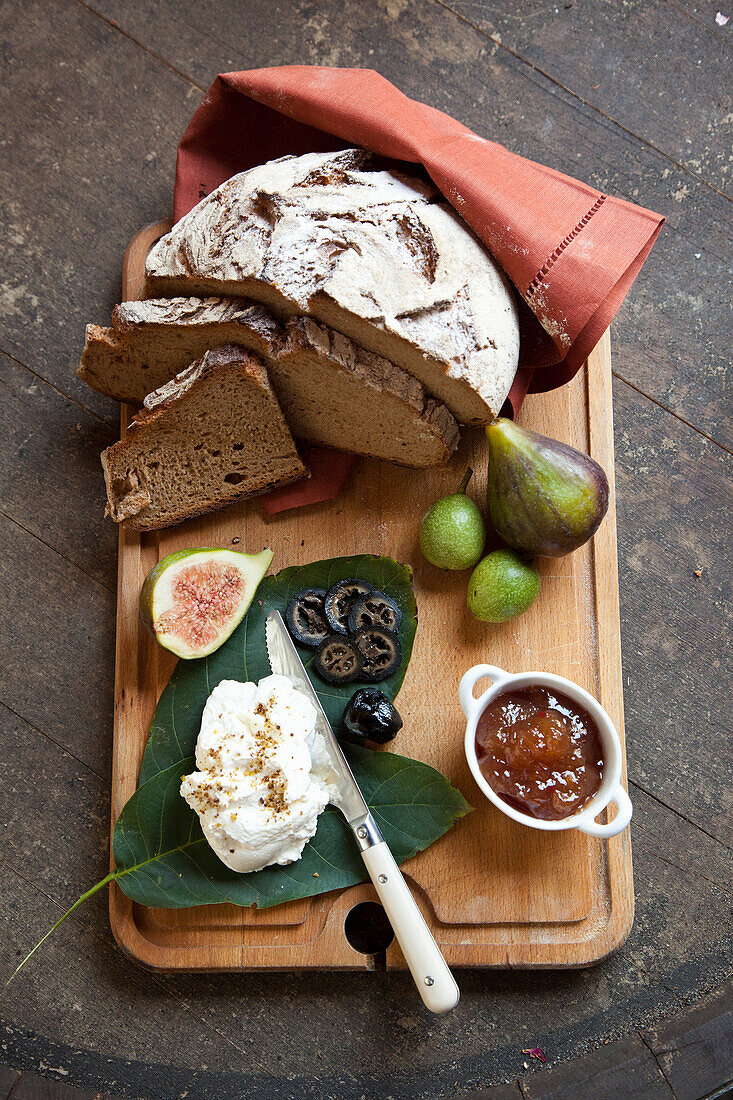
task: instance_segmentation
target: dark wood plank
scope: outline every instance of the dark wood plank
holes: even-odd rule
[[[632,778],[631,791],[635,812],[632,821],[632,846],[634,851],[643,850],[652,858],[670,867],[677,876],[682,875],[689,881],[691,891],[697,888],[700,902],[692,901],[692,908],[677,914],[676,920],[679,925],[680,948],[685,933],[696,920],[708,921],[706,906],[717,900],[717,920],[723,920],[725,899],[733,894],[733,861],[728,844],[702,831],[699,827],[646,792]],[[710,930],[715,930],[715,921],[709,921]],[[661,878],[661,872],[655,872],[655,879]],[[675,919],[670,911],[667,919]],[[719,925],[717,931],[722,934],[723,928]]]
[[[312,5],[301,2],[278,14],[278,33],[273,40],[269,0],[250,0],[247,6],[247,36],[231,36],[227,28],[239,18],[239,6],[231,0],[213,6],[193,0],[164,0],[153,7],[128,0],[95,0],[94,7],[200,84],[207,86],[219,71],[289,63],[327,64],[374,67],[408,94],[452,114],[483,135],[500,141],[516,152],[576,176],[597,187],[659,211],[668,221],[615,326],[615,370],[654,398],[721,440],[730,439],[730,408],[722,389],[732,357],[724,326],[720,325],[721,287],[726,285],[733,220],[730,202],[680,168],[670,158],[643,143],[511,54],[437,3],[365,5],[356,0]]]
[[[515,1083],[493,1086],[486,1089],[481,1089],[470,1093],[470,1100],[523,1100],[524,1095],[516,1081]]]
[[[730,519],[732,457],[619,382],[614,386],[617,502],[620,562],[621,613],[628,759],[632,780],[729,845],[732,840],[730,774],[733,744],[723,701],[730,696],[731,670],[720,647],[731,628],[730,578],[731,574]]]
[[[70,1087],[62,1082],[54,1080],[31,1073],[23,1073],[12,1093],[12,1100],[113,1100],[113,1098],[107,1097],[97,1090],[78,1089]]]
[[[93,393],[75,376],[87,321],[107,323],[111,307],[119,297],[121,256],[132,233],[169,210],[176,144],[201,94],[186,80],[175,74],[77,3],[58,0],[31,0],[21,5],[4,5],[0,17],[0,37],[3,47],[5,104],[0,125],[2,143],[0,217],[5,227],[2,287],[0,291],[0,347],[117,426],[117,404]]]
[[[644,1041],[654,1053],[673,1089],[677,1100],[698,1100],[728,1084],[733,1088],[733,989],[729,988],[721,995],[669,1022],[644,1033]]]
[[[723,40],[730,44],[730,36],[733,32],[733,13],[728,4],[719,0],[669,0],[672,5],[714,32]],[[728,22],[722,25],[717,23],[716,16],[719,12],[724,15],[728,15]],[[721,7],[725,10],[721,12]]]
[[[733,183],[730,174],[730,116],[733,105],[730,80],[730,43],[715,33],[714,14],[708,25],[665,0],[630,0],[620,5],[597,0],[574,0],[548,4],[538,0],[511,5],[495,0],[445,0],[446,5],[485,31],[505,49],[513,51],[599,111],[660,150],[694,174],[730,194]]]
[[[187,1088],[187,1078],[193,1092],[196,1074],[205,1066],[216,1072],[242,1066],[243,1050],[223,1039],[187,1006],[182,1004],[158,976],[149,974],[130,964],[114,945],[102,938],[102,926],[93,908],[80,910],[55,932],[33,959],[17,976],[3,994],[3,1057],[20,1070],[46,1074],[55,1070],[68,1084],[114,1094],[122,1090],[129,1096],[169,1099]],[[61,915],[62,908],[25,877],[5,866],[0,881],[0,903],[4,917],[0,931],[3,983],[28,950]],[[171,1082],[174,1078],[177,1088],[171,1093]],[[146,1061],[153,1065],[146,1076]],[[64,867],[57,868],[62,881]]]
[[[0,516],[0,560],[10,565],[0,571],[0,652],[5,656],[0,701],[102,775],[109,773],[112,732],[114,642],[114,594],[7,518]]]
[[[0,352],[0,388],[4,415],[0,424],[0,460],[5,475],[0,488],[0,509],[45,544],[49,544],[95,580],[114,592],[116,585],[117,528],[104,514],[105,492],[99,453],[118,438],[118,430],[69,399]]]
[[[4,827],[0,839],[0,860],[54,899],[66,909],[84,892],[108,873],[109,851],[109,783],[68,751],[53,743],[0,703],[0,780],[3,792]],[[106,897],[99,894],[86,911],[88,920],[92,910],[99,921],[98,932],[112,940],[105,918]],[[44,792],[43,800],[38,797],[39,790]]]
[[[17,1082],[20,1076],[19,1072],[9,1067],[0,1067],[0,1100],[8,1100],[13,1087]]]
[[[429,1099],[524,1075],[522,1047],[541,1045],[553,1064],[673,1012],[730,975],[729,866],[725,849],[726,741],[700,722],[699,698],[724,697],[720,654],[725,622],[723,511],[727,472],[722,452],[620,383],[616,395],[626,705],[631,776],[656,797],[635,791],[637,921],[624,950],[590,973],[461,974],[462,1006],[452,1018],[426,1020],[404,975],[157,976],[140,972],[110,947],[102,894],[53,936],[3,997],[4,1058],[31,1071],[61,1065],[75,1084],[165,1099],[188,1089],[192,1095],[271,1097],[390,1095]],[[173,64],[191,59],[188,74],[204,86],[217,70],[293,61],[373,65],[404,88],[521,151],[666,212],[671,221],[615,327],[614,360],[629,378],[709,433],[722,429],[722,373],[729,359],[724,296],[729,207],[699,184],[675,199],[690,178],[517,60],[502,59],[492,43],[437,5],[278,4],[276,34],[269,5],[201,4],[109,5],[112,16]],[[86,319],[104,320],[118,293],[120,255],[132,231],[168,210],[175,145],[200,96],[196,87],[80,4],[36,1],[0,15],[11,110],[2,209],[10,228],[0,300],[7,350],[106,419],[98,435],[116,430],[116,408],[77,385],[73,373]],[[14,520],[0,526],[3,680],[2,698],[46,737],[11,716],[5,760],[11,762],[13,843],[31,875],[5,871],[1,937],[5,975],[60,914],[60,906],[95,874],[105,841],[104,786],[48,741],[49,737],[105,776],[111,729],[113,599],[105,587],[113,529],[95,545],[100,487],[94,474],[94,418],[80,417],[83,439],[62,436],[73,409],[45,392],[24,393],[23,368],[4,366],[14,404],[21,400],[43,462],[14,453],[5,459],[21,487],[2,490]],[[49,477],[86,519],[53,520],[53,492],[41,484],[42,465],[58,464]],[[20,428],[4,426],[9,448],[23,448]],[[293,1042],[293,1036],[312,1034],[317,1019],[318,1045]],[[32,816],[21,818],[40,774]],[[63,557],[38,541],[50,524],[49,538]],[[89,471],[89,483],[68,467]]]
[[[622,1097],[626,1100],[676,1100],[653,1055],[640,1038],[635,1036],[626,1040],[602,1047],[593,1053],[569,1063],[544,1069],[522,1079],[521,1088],[525,1100],[607,1100],[611,1097]]]

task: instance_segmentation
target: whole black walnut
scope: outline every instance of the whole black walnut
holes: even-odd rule
[[[392,740],[403,725],[402,719],[394,706],[383,692],[375,688],[364,688],[355,692],[344,711],[343,722],[344,729],[349,738],[358,743],[366,740],[382,744]]]

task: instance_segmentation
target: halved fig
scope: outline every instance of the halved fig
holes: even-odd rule
[[[362,665],[360,679],[377,683],[387,678],[397,670],[402,658],[401,645],[397,634],[379,626],[370,626],[358,630],[353,636],[352,642],[361,655]]]
[[[349,578],[335,583],[327,592],[324,603],[325,613],[331,628],[335,633],[347,634],[349,615],[355,601],[360,597],[372,592],[375,587],[369,582],[355,578]]]
[[[204,657],[218,649],[229,637],[245,615],[260,583],[273,560],[273,553],[269,548],[252,555],[220,548],[194,548],[169,554],[154,567],[144,581],[140,595],[139,606],[141,619],[162,646],[184,659]]]
[[[402,618],[402,613],[396,602],[385,593],[379,590],[375,590],[354,601],[348,619],[348,625],[349,633],[353,635],[357,630],[365,627],[378,626],[393,632],[398,631]]]
[[[287,626],[295,641],[305,646],[317,648],[331,632],[324,608],[325,589],[304,589],[288,601],[285,616]]]
[[[318,648],[313,661],[313,668],[321,679],[330,684],[345,684],[354,681],[361,671],[362,661],[359,651],[351,640],[341,635],[330,635]]]

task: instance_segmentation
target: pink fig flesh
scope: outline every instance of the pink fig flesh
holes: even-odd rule
[[[259,585],[272,560],[272,551],[264,550],[259,554],[251,555],[221,548],[195,548],[167,555],[146,577],[140,596],[140,612],[142,620],[162,645],[184,659],[209,655],[220,647],[243,618]]]

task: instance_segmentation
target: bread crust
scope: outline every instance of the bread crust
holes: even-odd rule
[[[103,328],[95,324],[86,325],[85,344],[76,374],[93,389],[121,401],[140,405],[145,396],[213,347],[225,344],[237,344],[258,355],[269,357],[282,345],[284,338],[282,327],[262,305],[243,299],[177,297],[173,298],[123,302],[113,309],[113,327]],[[183,354],[177,354],[177,341],[185,333]]]
[[[171,324],[178,325],[184,322],[189,325],[206,326],[237,325],[258,336],[268,345],[277,346],[283,339],[282,328],[271,314],[261,304],[242,298],[223,298],[210,296],[205,298],[189,297],[179,297],[122,302],[114,307],[112,315],[114,328],[118,334],[132,333],[143,328],[148,329],[156,327],[162,330]]]

